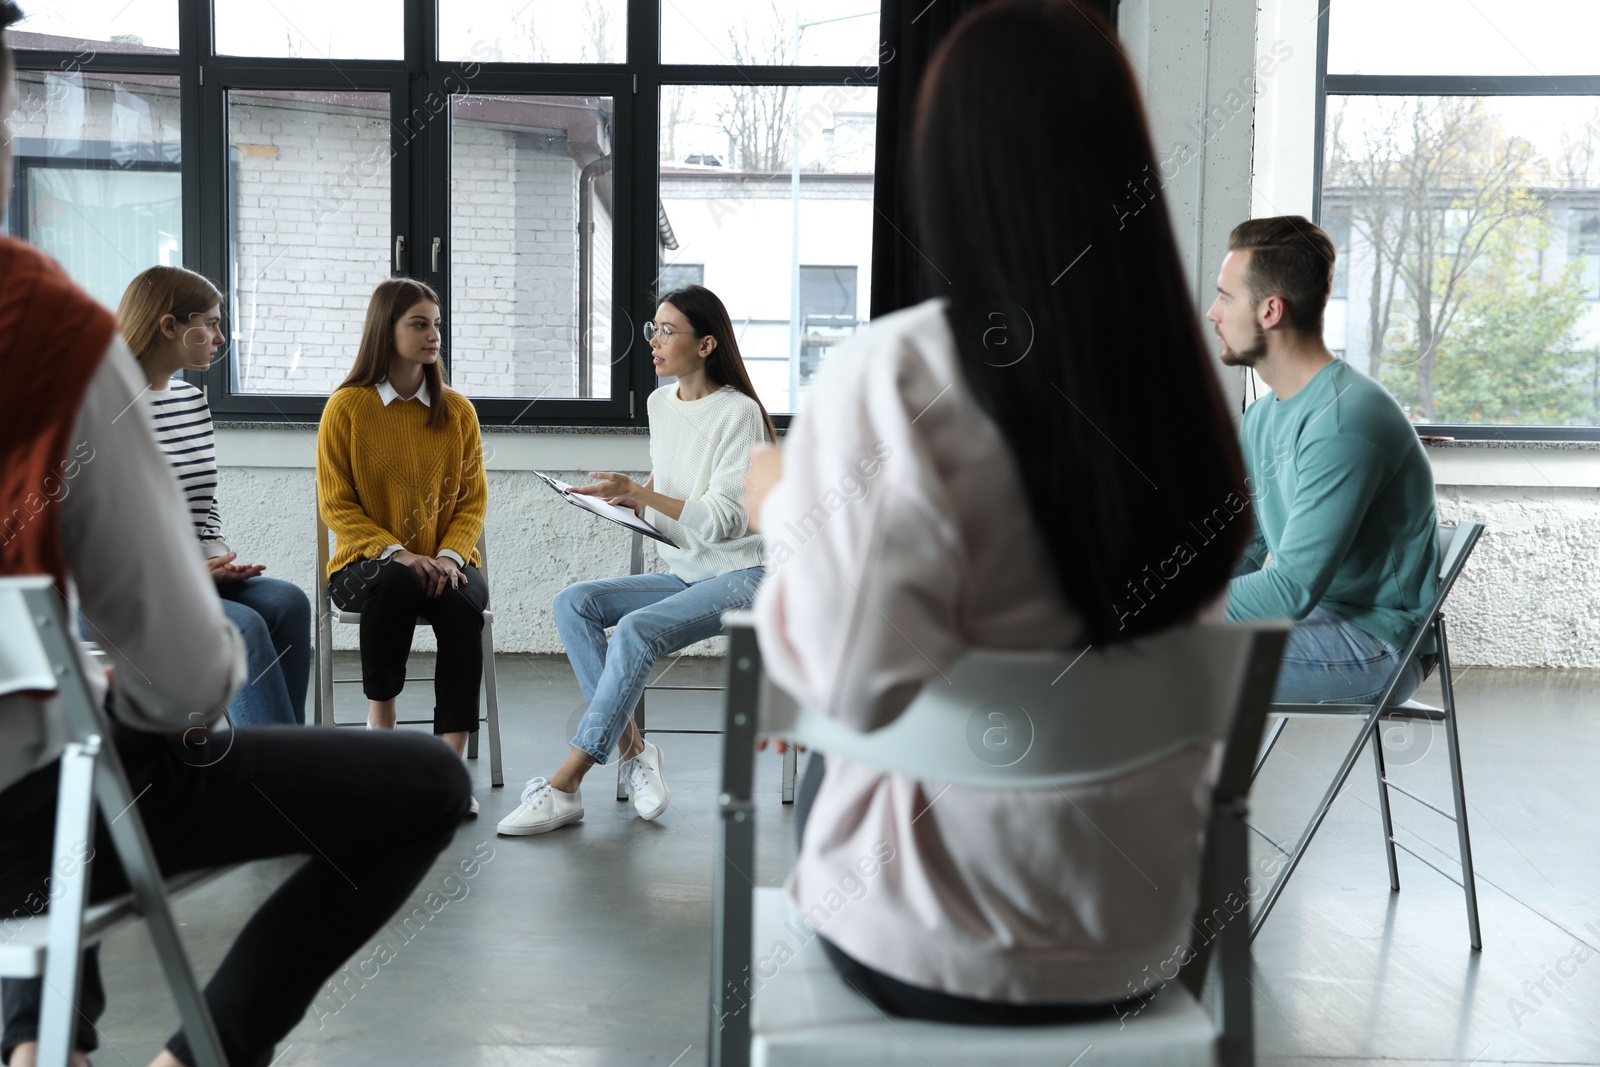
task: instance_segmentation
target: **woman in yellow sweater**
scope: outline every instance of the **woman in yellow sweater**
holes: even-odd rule
[[[395,723],[395,699],[403,687],[415,620],[420,616],[430,622],[438,639],[433,732],[460,754],[478,719],[477,701],[483,666],[480,639],[489,594],[475,549],[486,515],[487,491],[479,426],[471,401],[446,385],[440,363],[441,323],[438,299],[431,287],[406,277],[382,281],[371,299],[354,367],[325,405],[318,434],[317,484],[321,516],[337,540],[327,576],[330,596],[341,609],[360,612],[360,650],[369,729],[390,729]]]

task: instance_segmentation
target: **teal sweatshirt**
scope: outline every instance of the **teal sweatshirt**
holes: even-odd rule
[[[1411,639],[1436,591],[1438,569],[1434,479],[1421,443],[1396,401],[1376,382],[1338,358],[1318,372],[1302,390],[1282,402],[1269,392],[1246,411],[1240,433],[1257,530],[1229,585],[1228,619],[1304,618],[1319,605],[1378,639],[1401,648]]]

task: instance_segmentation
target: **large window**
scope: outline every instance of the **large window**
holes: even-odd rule
[[[706,0],[668,0],[663,9],[663,56],[728,69],[724,83],[664,84],[659,105],[660,277],[664,290],[687,264],[728,306],[753,383],[770,412],[793,413],[826,353],[866,321],[870,297],[877,93],[874,83],[854,71],[875,69],[878,6],[858,0],[723,5]],[[745,66],[766,67],[766,80],[750,78]],[[820,63],[854,64],[843,74]],[[770,72],[787,67],[792,73],[782,81]]]
[[[1415,421],[1458,436],[1500,436],[1509,425],[1522,435],[1593,436],[1600,418],[1600,216],[1600,61],[1584,43],[1600,36],[1600,5],[1584,0],[1478,0],[1465,8],[1451,0],[1333,0],[1324,13],[1327,69],[1322,106],[1320,218],[1339,244],[1340,262],[1327,322],[1327,343],[1387,387]]]
[[[181,263],[182,234],[178,79],[161,76],[110,76],[63,70],[20,72],[17,80],[18,108],[11,120],[14,175],[11,201],[7,208],[7,231],[51,254],[97,301],[115,308],[128,282],[147,265]]]
[[[319,0],[89,0],[43,6],[17,27],[20,104],[8,229],[48,250],[101,301],[114,306],[131,276],[153,263],[181,263],[211,278],[226,295],[227,356],[202,377],[219,418],[312,421],[354,360],[373,286],[396,273],[424,281],[438,293],[445,323],[445,363],[452,383],[474,399],[484,423],[638,424],[656,380],[639,332],[657,291],[693,281],[715,289],[733,314],[758,387],[773,413],[792,412],[827,354],[866,319],[870,268],[879,12],[876,0],[391,0],[345,5]]]

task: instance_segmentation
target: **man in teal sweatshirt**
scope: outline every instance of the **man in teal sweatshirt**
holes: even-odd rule
[[[1280,671],[1275,701],[1357,703],[1375,700],[1399,666],[1400,653],[1418,628],[1436,591],[1435,491],[1431,467],[1414,430],[1397,402],[1378,383],[1331,354],[1322,341],[1323,315],[1330,291],[1335,249],[1325,232],[1301,216],[1252,219],[1233,229],[1208,318],[1215,326],[1225,365],[1252,367],[1271,390],[1247,409],[1240,432],[1257,531],[1229,586],[1228,619],[1286,618],[1294,622]],[[1393,701],[1407,699],[1425,675],[1418,657],[1407,663]]]

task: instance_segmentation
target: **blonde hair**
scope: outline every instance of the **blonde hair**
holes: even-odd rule
[[[135,357],[142,359],[154,349],[160,337],[160,322],[167,315],[173,315],[181,325],[188,323],[192,316],[204,313],[221,304],[222,296],[216,287],[202,275],[177,266],[154,266],[143,271],[132,280],[120,301],[117,314],[121,335]]]

